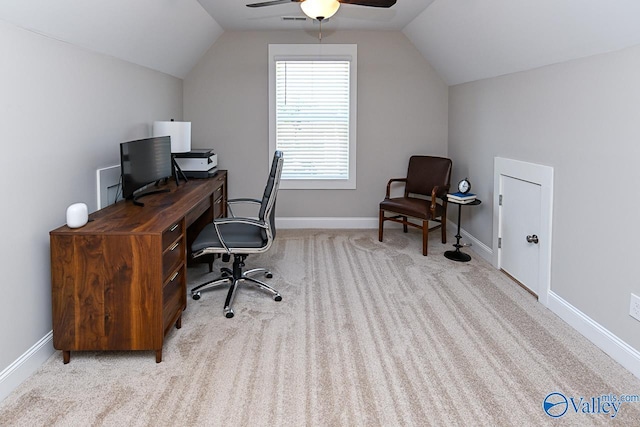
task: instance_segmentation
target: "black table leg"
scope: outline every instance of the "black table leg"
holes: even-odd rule
[[[456,239],[456,244],[453,245],[456,249],[452,251],[447,251],[444,253],[445,257],[451,260],[462,262],[467,262],[471,260],[471,256],[460,251],[460,248],[463,247],[460,243],[461,235],[460,236],[461,220],[461,210],[462,204],[458,204],[458,216],[457,233],[455,237]]]

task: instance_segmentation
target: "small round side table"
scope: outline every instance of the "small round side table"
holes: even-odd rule
[[[453,250],[447,251],[443,254],[448,259],[460,262],[467,262],[471,260],[471,256],[467,254],[460,251],[460,248],[464,246],[460,244],[461,234],[460,236],[461,222],[461,206],[475,206],[481,204],[481,199],[476,199],[471,202],[465,203],[461,203],[450,200],[449,199],[448,203],[452,203],[458,205],[458,219],[456,239],[456,242],[453,246],[457,249]]]

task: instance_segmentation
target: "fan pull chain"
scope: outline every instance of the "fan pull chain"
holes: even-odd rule
[[[323,19],[322,17],[318,17],[319,25],[319,42],[322,43],[322,23]]]

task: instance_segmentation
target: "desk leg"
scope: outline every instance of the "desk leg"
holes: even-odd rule
[[[463,247],[460,243],[461,235],[460,236],[461,224],[461,210],[462,204],[458,204],[458,216],[457,233],[455,237],[456,239],[456,244],[452,245],[456,248],[454,251],[447,251],[444,253],[445,257],[451,260],[462,262],[467,262],[471,260],[471,256],[460,251],[460,248]]]

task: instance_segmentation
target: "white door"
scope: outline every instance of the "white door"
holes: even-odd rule
[[[537,296],[540,294],[539,274],[540,246],[539,240],[541,235],[540,223],[541,188],[539,184],[508,176],[500,175],[502,200],[500,208],[500,235],[501,241],[499,245],[501,269],[511,276]]]
[[[493,263],[495,267],[504,271],[538,296],[538,301],[547,307],[551,283],[551,249],[553,198],[553,168],[546,166],[510,159],[495,157],[494,174],[493,227],[494,233],[493,240],[494,254]]]

